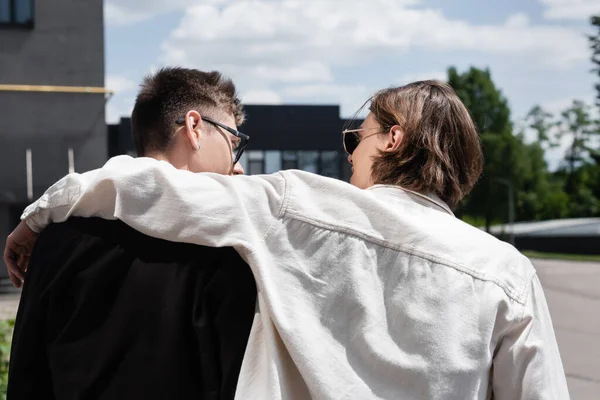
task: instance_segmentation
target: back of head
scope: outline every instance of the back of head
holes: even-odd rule
[[[241,102],[237,96],[235,86],[232,81],[216,71],[208,72],[177,67],[161,68],[157,73],[145,78],[142,84],[136,100],[131,119],[132,134],[137,154],[142,157],[150,152],[163,152],[167,149],[176,128],[175,121],[184,116],[186,112],[192,109],[216,119],[221,114],[230,114],[234,116],[237,125],[242,125],[244,118]]]
[[[477,130],[467,109],[447,82],[429,80],[415,82],[404,86],[380,90],[371,99],[370,110],[377,122],[386,130],[397,124],[403,130],[402,142],[396,152],[383,152],[373,161],[372,172],[374,183],[398,185],[407,189],[423,193],[435,193],[451,207],[455,207],[460,200],[471,191],[481,173],[483,166],[483,156]]]

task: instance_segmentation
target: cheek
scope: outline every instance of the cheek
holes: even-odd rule
[[[361,170],[368,166],[371,162],[371,155],[363,149],[360,149],[364,151],[359,151],[357,150],[353,156],[354,165],[355,167],[359,167]]]
[[[224,172],[222,174],[229,174],[231,171],[233,159],[231,148],[225,140],[222,140],[221,147],[219,153],[219,163]]]
[[[222,137],[215,134],[211,137],[210,144],[210,153],[209,157],[216,163],[232,163],[231,154],[231,149],[226,139]]]

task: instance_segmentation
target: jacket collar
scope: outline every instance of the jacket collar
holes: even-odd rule
[[[396,185],[390,185],[378,184],[370,187],[365,190],[388,189],[401,193],[406,197],[424,206],[431,208],[437,209],[450,215],[454,217],[454,214],[448,205],[442,200],[434,193],[424,194],[409,190]]]

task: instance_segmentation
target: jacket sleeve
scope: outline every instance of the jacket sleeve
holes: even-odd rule
[[[539,278],[535,273],[531,281],[527,300],[522,310],[522,316],[516,320],[500,342],[494,360],[492,379],[494,399],[505,400],[513,399],[532,400],[553,399],[560,400],[569,399],[569,395],[564,371],[549,311]]]
[[[112,158],[103,168],[82,174],[70,174],[48,189],[42,197],[25,209],[22,218],[32,230],[39,232],[52,222],[61,222],[72,216],[90,217],[94,216],[106,219],[119,219],[135,229],[147,235],[172,241],[192,243],[215,247],[247,245],[249,241],[263,238],[279,216],[284,202],[285,180],[281,174],[254,176],[229,176],[207,173],[194,173],[177,169],[165,162],[147,158],[133,158],[126,156]]]

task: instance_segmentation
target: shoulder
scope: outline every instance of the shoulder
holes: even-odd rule
[[[456,218],[448,218],[445,229],[438,226],[433,235],[437,235],[438,240],[444,243],[442,256],[450,262],[460,266],[464,271],[475,278],[492,282],[504,290],[508,296],[519,303],[524,304],[532,280],[536,273],[535,269],[530,260],[513,246],[491,235]]]

